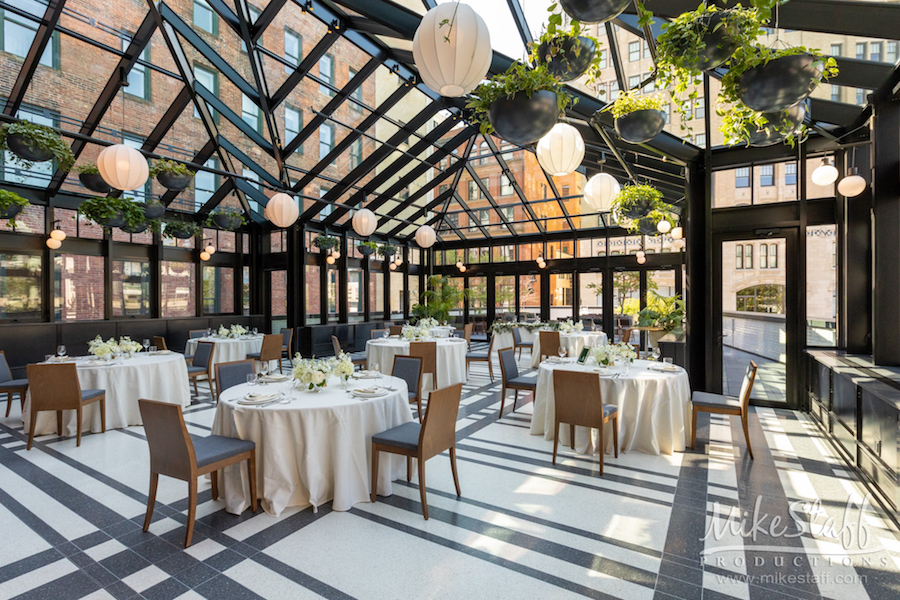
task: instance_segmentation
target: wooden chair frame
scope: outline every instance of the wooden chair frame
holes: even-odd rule
[[[96,402],[100,402],[102,432],[106,432],[105,392],[93,398],[82,400],[82,391],[75,364],[27,364],[27,371],[31,392],[30,425],[26,450],[32,449],[37,416],[40,411],[55,411],[57,415],[58,436],[63,436],[63,410],[75,410],[77,415],[76,436],[76,447],[81,445],[83,407]]]
[[[518,351],[518,359],[521,360],[522,349],[526,347],[529,351],[529,353],[533,352],[533,342],[529,343],[517,343],[515,339],[515,334],[513,334],[513,349]],[[521,338],[521,329],[517,327],[511,328],[519,331]]]
[[[748,379],[748,384],[744,390],[740,402],[740,407],[723,406],[719,407],[697,406],[692,403],[692,428],[690,449],[694,450],[696,441],[697,418],[698,412],[703,412],[736,416],[740,416],[748,453],[750,459],[754,458],[750,442],[748,425],[749,421],[749,401],[758,368],[756,362],[751,360],[747,375]]]
[[[514,397],[514,403],[512,413],[516,410],[518,394],[519,390],[526,391],[531,391],[532,393],[536,393],[536,389],[528,386],[523,386],[515,383],[509,384],[501,354],[507,351],[515,353],[515,347],[511,348],[503,348],[498,350],[498,354],[501,370],[502,387],[501,392],[501,405],[499,415],[502,418],[506,396],[506,392],[508,389],[515,390]]]
[[[282,340],[285,330],[289,331],[288,342],[287,340],[286,349],[284,348],[285,344],[282,342],[282,352],[279,358],[279,365],[283,358],[287,355],[286,357],[290,362],[292,358],[291,356],[292,344],[294,329],[292,328],[282,328],[280,335],[282,335]],[[282,373],[284,372],[280,370]]]
[[[7,407],[5,416],[9,417],[13,400],[13,394],[18,393],[22,412],[24,413],[24,407],[26,395],[28,390],[28,385],[24,388],[4,388],[3,382],[0,382],[0,394],[6,393],[7,399]],[[6,360],[4,351],[0,350],[0,354]]]
[[[433,379],[432,383],[434,391],[439,388],[436,367],[437,343],[433,341],[431,342],[410,342],[409,356],[421,358],[422,360],[421,377],[425,374],[431,374]],[[421,395],[421,387],[419,392]]]
[[[280,373],[283,373],[283,365],[281,360],[283,353],[283,336],[280,334],[268,334],[264,335],[259,358],[253,358],[260,363],[264,362],[268,363],[272,361],[277,361],[279,366]]]
[[[198,342],[197,347],[199,350],[200,344],[208,344],[212,345],[208,361],[209,361],[205,372],[188,373],[189,379],[193,381],[193,385],[195,390],[195,396],[199,397],[199,393],[197,383],[197,378],[206,375],[209,382],[211,395],[215,398],[218,398],[215,389],[213,375],[213,362],[215,354],[215,342]]]
[[[487,362],[489,370],[490,379],[493,383],[494,379],[492,364],[492,356],[494,344],[496,337],[492,337],[489,346],[486,358],[482,357],[469,357],[467,352],[466,363],[466,376],[468,379],[469,373],[469,362]],[[466,326],[466,327],[470,327],[471,324]]]
[[[153,346],[157,346],[157,350],[168,350],[166,342],[165,337],[161,336],[152,336],[151,341]]]
[[[616,459],[618,455],[618,411],[612,412],[609,416],[604,416],[600,378],[596,373],[559,370],[553,372],[554,380],[555,412],[553,455],[552,464],[556,464],[559,435],[559,426],[564,423],[570,426],[571,449],[575,450],[575,426],[584,426],[599,430],[599,475],[603,475],[605,448],[603,429],[607,423],[612,423],[614,451]]]
[[[403,325],[388,325],[387,327],[389,331],[389,335],[393,336],[394,335],[402,335]]]
[[[466,340],[468,350],[471,351],[471,341],[472,335],[474,328],[474,323],[465,324],[463,329],[465,342]]]
[[[558,350],[562,344],[559,331],[539,331],[540,349],[540,361],[543,361],[544,357],[557,356]],[[552,349],[548,352],[548,347],[549,345]]]

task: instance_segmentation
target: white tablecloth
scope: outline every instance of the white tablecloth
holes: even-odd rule
[[[464,383],[466,379],[465,357],[467,352],[467,344],[459,338],[446,339],[428,340],[426,341],[436,341],[437,387],[431,380],[431,374],[423,375],[423,387],[427,390],[446,387],[458,383]],[[368,368],[373,369],[376,363],[381,373],[390,374],[396,355],[408,355],[410,346],[408,341],[394,338],[386,340],[368,340],[366,347],[366,355]]]
[[[603,332],[593,332],[584,331],[573,333],[560,333],[560,341],[567,349],[567,356],[576,358],[584,347],[593,348],[607,343],[607,335]],[[540,363],[541,350],[540,345],[540,335],[535,335],[534,343],[531,356],[531,364],[532,368],[537,368]],[[553,348],[545,353],[554,356],[558,356],[558,348]]]
[[[106,391],[106,420],[107,430],[142,424],[138,402],[142,398],[189,406],[190,400],[186,363],[182,354],[175,353],[150,355],[142,352],[131,358],[122,359],[120,364],[105,366],[93,366],[87,356],[77,360],[79,381],[82,389],[102,389]],[[83,412],[84,431],[102,432],[99,402],[86,405]],[[35,428],[37,436],[57,432],[56,412],[51,411],[41,411],[38,415]],[[63,424],[66,436],[76,436],[76,411],[64,411]],[[26,434],[30,423],[30,392],[27,396],[23,414]]]
[[[494,342],[494,348],[498,350],[505,348],[514,348],[514,339],[512,331],[508,332],[496,333],[492,335]],[[522,342],[534,342],[537,335],[537,331],[533,332],[521,327],[519,329]]]
[[[261,351],[263,336],[259,335],[236,339],[212,337],[197,338],[188,340],[185,351],[186,355],[194,355],[199,341],[215,342],[215,349],[212,364],[213,367],[217,364],[242,360],[246,359],[248,353],[258,353]],[[213,378],[215,376],[213,368]]]
[[[332,378],[325,390],[315,393],[291,389],[292,382],[260,386],[239,385],[222,392],[212,430],[213,434],[255,441],[256,445],[257,492],[264,510],[276,517],[287,507],[312,505],[317,507],[333,499],[333,510],[347,511],[356,503],[369,501],[371,469],[371,439],[373,435],[413,420],[405,381],[387,376],[381,384],[397,389],[384,397],[361,400],[341,389],[337,378]],[[224,469],[223,488],[227,511],[238,515],[249,506],[249,484],[245,465],[234,465]],[[378,494],[392,495],[392,481],[405,475],[406,462],[403,456],[382,453],[379,459]],[[236,404],[249,391],[284,391],[292,399],[290,403],[255,407]],[[351,380],[351,387],[371,387],[373,380]]]
[[[628,374],[617,378],[611,376],[620,369],[610,367],[601,377],[601,392],[604,404],[616,404],[618,408],[619,441],[622,451],[634,450],[654,454],[671,454],[685,449],[690,437],[690,387],[687,372],[680,368],[675,372],[660,372],[648,369],[663,363],[638,360],[630,366]],[[543,435],[546,440],[554,440],[555,401],[553,379],[553,371],[559,369],[593,371],[596,367],[581,366],[570,362],[562,364],[545,361],[540,365],[531,428],[532,435]],[[576,427],[576,450],[583,453],[594,452],[596,445],[587,427]],[[613,451],[611,424],[603,430],[607,454]],[[569,425],[560,425],[560,445],[570,445]]]

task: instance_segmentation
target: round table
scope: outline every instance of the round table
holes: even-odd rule
[[[190,405],[190,394],[186,364],[183,354],[168,351],[153,354],[142,352],[131,358],[124,358],[111,365],[99,366],[92,357],[80,357],[73,359],[77,366],[78,377],[82,390],[93,389],[105,389],[106,421],[107,429],[123,428],[134,425],[143,425],[137,401],[142,398],[172,403],[186,407]],[[35,429],[35,435],[57,433],[56,415],[54,411],[42,411],[38,414]],[[102,431],[99,403],[91,403],[83,408],[83,422],[90,425],[90,431],[96,433]],[[64,411],[64,436],[76,436],[76,411]],[[26,434],[30,423],[30,392],[28,393],[23,413]]]
[[[191,339],[187,341],[185,353],[191,356],[195,354],[198,342],[202,341],[216,343],[212,362],[210,366],[213,373],[215,364],[237,361],[246,359],[248,353],[260,353],[264,335],[250,335],[239,338],[222,338],[215,336]]]
[[[510,348],[514,348],[514,337],[511,330],[505,332],[491,334],[494,341],[494,347],[497,349]],[[534,342],[537,335],[537,330],[532,331],[523,327],[519,327],[522,342]]]
[[[256,445],[257,491],[264,511],[278,517],[287,507],[311,505],[317,507],[333,499],[333,510],[347,511],[356,503],[370,501],[371,436],[413,420],[405,382],[401,379],[386,376],[380,384],[395,389],[382,397],[362,400],[342,389],[337,378],[332,377],[324,390],[316,393],[293,389],[294,381],[261,386],[239,385],[225,390],[218,401],[212,434],[255,441]],[[246,469],[239,465],[225,467],[222,482],[227,511],[238,515],[249,506],[249,483]],[[392,495],[392,481],[404,475],[406,467],[404,456],[384,454],[379,458],[378,495]],[[264,406],[241,405],[237,402],[249,392],[271,392],[285,392],[286,404],[277,403]],[[372,387],[374,380],[350,380],[350,388]]]
[[[627,375],[620,368],[612,367],[599,374],[603,403],[618,405],[619,440],[622,451],[636,450],[652,454],[670,454],[684,450],[690,439],[691,393],[687,372],[679,366],[669,373],[656,370],[664,367],[661,362],[637,360],[629,367]],[[554,370],[597,371],[597,366],[582,366],[568,360],[562,363],[546,361],[540,365],[531,428],[531,435],[543,435],[546,440],[554,440],[555,402],[553,376]],[[583,453],[593,453],[597,447],[589,428],[576,427],[576,450]],[[611,424],[604,430],[605,452],[613,452]],[[560,425],[560,444],[570,445],[569,426]]]
[[[591,348],[606,344],[608,340],[605,332],[598,332],[580,331],[582,332],[564,333],[560,333],[560,341],[566,348],[568,357],[577,358],[582,349],[586,347]],[[532,368],[537,368],[540,363],[541,350],[540,345],[540,335],[536,333],[531,356],[531,364]],[[556,356],[558,353],[558,348],[554,348],[545,354]]]
[[[462,338],[441,338],[427,341],[436,342],[436,352],[437,384],[431,381],[431,374],[423,375],[423,385],[426,390],[441,388],[466,381],[466,369],[465,358],[469,347]],[[410,347],[410,341],[394,338],[368,340],[366,346],[367,367],[373,370],[376,363],[380,372],[390,374],[393,367],[394,357],[398,355],[408,355]]]

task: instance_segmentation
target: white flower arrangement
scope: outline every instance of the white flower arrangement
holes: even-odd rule
[[[229,330],[222,325],[220,325],[217,331],[217,335],[221,338],[225,338],[229,336]]]
[[[354,366],[351,357],[347,354],[342,352],[338,357],[332,359],[331,373],[336,376],[340,377],[346,381],[354,373]]]
[[[89,352],[93,355],[99,358],[109,356],[119,351],[119,344],[112,338],[104,342],[99,334],[94,339],[89,342]]]
[[[247,333],[247,329],[240,325],[234,324],[230,326],[230,333],[232,338],[238,339],[239,338]]]
[[[327,384],[328,377],[332,374],[333,368],[333,359],[305,359],[297,352],[293,361],[292,377],[309,390],[314,390],[317,388],[324,388]]]
[[[632,346],[621,342],[613,345],[606,344],[596,347],[591,352],[599,365],[604,366],[609,366],[613,364],[615,360],[621,359],[633,362],[637,355]]]
[[[415,338],[423,338],[430,337],[430,327],[418,326],[412,326],[406,325],[402,331],[402,337],[407,340],[411,340]]]
[[[124,336],[119,339],[118,346],[119,351],[124,352],[131,353],[140,352],[142,346],[139,342],[134,341],[128,336]]]
[[[624,342],[620,342],[614,346],[617,348],[618,356],[623,359],[633,362],[637,358],[637,354],[634,349],[631,345]]]
[[[439,326],[439,322],[435,318],[429,317],[421,319],[417,322],[417,326],[421,328],[429,330],[435,328]]]

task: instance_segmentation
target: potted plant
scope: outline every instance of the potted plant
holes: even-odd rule
[[[425,304],[416,304],[411,307],[411,316],[417,319],[433,318],[440,322],[448,322],[451,317],[451,311],[456,310],[461,306],[463,299],[470,297],[470,290],[452,284],[450,278],[437,275],[428,278],[428,288],[423,295]]]
[[[365,241],[358,244],[357,248],[361,254],[367,257],[373,254],[377,251],[378,247],[377,243],[372,241]]]
[[[178,239],[187,239],[200,234],[200,227],[194,221],[182,221],[174,220],[165,222],[165,227],[162,234],[166,237]]]
[[[535,43],[531,44],[530,56],[532,64],[544,64],[552,75],[562,82],[572,81],[588,72],[588,82],[594,82],[601,74],[600,64],[601,56],[599,40],[586,34],[583,30],[579,21],[573,20],[569,29],[562,28],[562,15],[551,11],[546,29]],[[550,9],[555,9],[555,3]]]
[[[560,115],[572,102],[572,97],[564,91],[562,84],[554,77],[542,62],[531,69],[526,64],[516,61],[506,71],[479,85],[472,93],[467,105],[472,111],[472,119],[480,124],[480,132],[485,135],[495,132],[500,137],[513,144],[526,145],[537,141],[552,129]]]
[[[378,248],[378,253],[385,258],[389,258],[393,256],[397,251],[397,247],[393,245],[389,244],[385,244]]]
[[[125,232],[131,234],[137,234],[142,233],[148,229],[151,225],[148,221],[144,221],[133,225],[126,223],[120,226],[120,229]]]
[[[85,187],[91,191],[100,194],[106,194],[110,192],[112,188],[105,182],[100,174],[97,166],[91,162],[87,164],[79,165],[76,169],[80,183]]]
[[[167,159],[160,159],[155,161],[149,171],[150,176],[156,178],[158,182],[168,189],[174,191],[181,191],[187,188],[190,184],[195,172],[182,163]]]
[[[83,201],[78,208],[78,213],[99,225],[106,228],[120,227],[126,225],[133,228],[145,222],[144,214],[139,205],[126,198],[116,197],[93,197]]]
[[[339,246],[340,242],[338,238],[325,235],[318,235],[313,241],[313,245],[323,251],[333,250]]]
[[[761,113],[753,111],[742,104],[731,106],[719,113],[722,118],[720,129],[725,135],[725,143],[731,145],[742,143],[757,147],[764,147],[783,142],[793,147],[799,137],[801,141],[805,136],[807,128],[804,122],[807,112],[806,103],[800,103],[783,111],[768,113]]]
[[[0,189],[0,220],[7,219],[9,226],[16,226],[15,218],[29,203],[26,199],[11,191]]]
[[[602,110],[611,110],[615,119],[615,127],[617,134],[621,139],[633,143],[643,143],[650,140],[662,131],[666,121],[666,115],[662,109],[666,102],[658,95],[642,95],[639,90],[632,90],[627,92],[621,92],[615,102]]]
[[[584,22],[591,23],[599,23],[608,21],[622,13],[631,1],[629,0],[560,0],[563,10],[574,19]]]
[[[58,132],[49,127],[23,120],[12,123],[8,123],[0,127],[0,150],[10,150],[15,156],[14,161],[25,169],[29,169],[36,163],[55,159],[59,170],[66,171],[71,169],[75,161],[74,156],[69,146],[63,141]]]
[[[648,291],[647,306],[638,313],[638,325],[642,327],[659,327],[657,331],[649,330],[650,345],[656,347],[659,339],[668,333],[681,327],[685,317],[685,303],[679,295],[664,297],[653,291]]]
[[[671,222],[676,219],[675,214],[669,209],[664,207],[668,206],[663,204],[663,208],[656,208],[646,215],[637,219],[633,219],[626,223],[628,228],[632,233],[653,236],[659,235],[661,233],[658,229],[658,223],[663,220]]]
[[[219,206],[206,218],[206,225],[210,227],[215,226],[225,230],[233,231],[239,228],[247,222],[242,210],[239,208],[228,206]]]
[[[145,202],[138,205],[142,208],[146,220],[158,220],[164,216],[166,208],[162,203],[156,200],[148,200]]]

